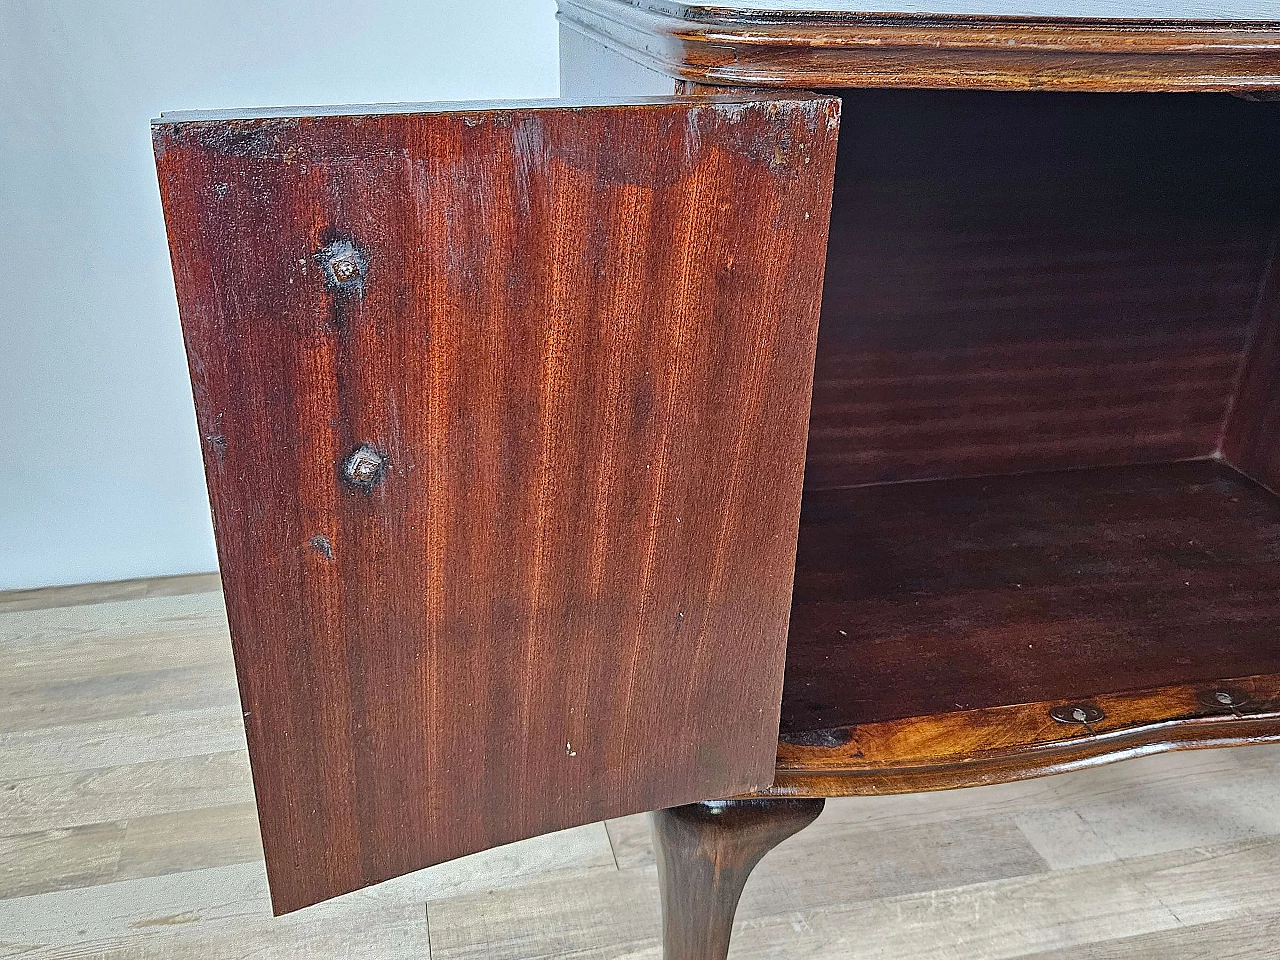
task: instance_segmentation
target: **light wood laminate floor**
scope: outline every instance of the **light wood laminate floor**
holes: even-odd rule
[[[646,820],[641,817],[590,825],[433,868],[278,920],[271,919],[224,615],[215,579],[197,578],[0,595],[0,957],[389,958],[496,960],[560,957],[658,960],[658,899]],[[1270,746],[1165,755],[1019,784],[917,796],[832,801],[818,822],[768,855],[748,885],[738,916],[732,957],[819,960],[984,960],[1035,956],[1047,960],[1271,960],[1280,954],[1280,748]]]

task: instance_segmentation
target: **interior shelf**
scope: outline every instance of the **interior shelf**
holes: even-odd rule
[[[781,724],[783,739],[805,732],[1010,705],[1093,698],[1110,693],[1280,672],[1280,500],[1218,459],[884,485],[808,492],[803,507]]]

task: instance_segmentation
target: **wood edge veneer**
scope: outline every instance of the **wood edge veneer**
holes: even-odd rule
[[[1104,92],[1252,92],[1280,90],[1280,21],[1151,20],[752,10],[729,7],[703,8],[651,0],[559,0],[560,20],[624,56],[670,76],[701,84],[798,87],[893,87]]]
[[[1072,771],[1139,756],[1174,750],[1246,745],[1280,740],[1280,673],[1096,696],[1079,702],[1096,705],[1106,716],[1089,726],[1052,720],[1049,710],[1072,702],[1062,701],[1013,705],[830,729],[780,741],[774,786],[755,795],[782,797],[824,797],[904,793],[987,785]],[[1212,695],[1222,690],[1249,698],[1237,707],[1213,704]]]

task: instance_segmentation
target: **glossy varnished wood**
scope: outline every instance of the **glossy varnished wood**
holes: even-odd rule
[[[1276,491],[1278,285],[1274,254],[1280,192],[1263,170],[1280,162],[1279,105],[1206,97],[843,91],[845,111],[815,388],[778,773],[768,796],[825,796],[912,792],[1017,780],[1176,748],[1248,744],[1280,736],[1275,676],[1280,502],[1243,473]],[[1073,700],[1101,705],[1106,719],[1084,728],[1053,721],[1048,712]],[[1221,687],[1248,690],[1249,706],[1235,711],[1203,700]],[[1072,470],[966,480],[954,478],[1057,469]],[[1079,467],[1146,462],[1150,465],[1086,470]]]
[[[1241,471],[1280,494],[1280,237],[1278,235],[1265,281],[1261,288],[1255,305],[1252,342],[1235,391],[1221,446],[1223,456]]]
[[[1276,625],[1280,620],[1280,500],[1218,460],[869,487],[807,493],[803,509],[781,728],[784,737],[817,730],[1008,705],[1086,698],[1106,693],[1280,672]]]
[[[1276,281],[1274,247],[1280,192],[1268,171],[1280,163],[1279,106],[1222,96],[1142,96],[840,89],[844,111],[806,470],[809,489],[1225,456],[1263,480],[1275,395]],[[1019,779],[1182,746],[1243,744],[1275,735],[1276,722],[1263,711],[1237,717],[1203,705],[1198,697],[1215,679],[1275,666],[1266,635],[1275,578],[1268,563],[1276,513],[1259,491],[1222,466],[1153,468],[1147,489],[1113,490],[1097,475],[1064,474],[1066,486],[1095,483],[1099,500],[1116,495],[1104,517],[1085,503],[1077,520],[1043,514],[1056,480],[1044,480],[1044,502],[1017,518],[997,493],[942,516],[926,508],[910,523],[910,488],[829,494],[847,505],[848,537],[798,572],[790,676],[808,677],[846,709],[839,727],[820,711],[791,711],[796,682],[789,689],[775,792],[797,796],[905,792]],[[1229,587],[1201,583],[1195,543],[1178,544],[1185,505],[1160,503],[1180,485],[1179,471],[1203,469],[1243,485],[1253,506],[1224,526],[1190,513],[1191,539],[1206,520],[1214,530],[1201,547],[1216,554]],[[863,526],[884,533],[900,520],[898,552],[919,549],[917,572],[935,578],[920,595],[901,583],[899,614],[921,605],[917,626],[934,622],[936,636],[882,637],[880,616],[899,567],[858,542]],[[567,75],[596,76],[598,63],[661,65],[610,39],[609,29],[579,33],[578,4],[561,17]],[[1090,731],[1050,721],[1053,692],[1104,699],[1108,721]],[[1059,570],[1032,598],[966,583],[985,569],[1017,582]],[[853,612],[861,633],[816,644],[801,635],[816,619]],[[820,12],[760,13],[778,31],[824,19]],[[903,86],[923,85],[930,50],[896,76]],[[852,589],[848,607],[812,597],[838,581]],[[699,6],[683,15],[689,31],[727,12]],[[1172,622],[1172,642],[1194,650],[1166,664],[1161,632]],[[1002,39],[1036,45],[1029,25],[1006,22]],[[990,517],[982,549],[962,544],[982,516]],[[1198,647],[1195,625],[1217,614],[1221,619]],[[1041,58],[1033,84],[1060,84]],[[1106,90],[1123,89],[1134,77],[1098,77]],[[1249,633],[1215,648],[1238,619]],[[870,722],[883,711],[937,713]],[[1151,521],[1159,529],[1149,558],[1141,554]],[[878,517],[877,497],[902,505]],[[1192,675],[1196,682],[1133,690]],[[1106,26],[1076,22],[1079,38]],[[977,623],[979,640],[962,636],[965,622]],[[1125,633],[1146,632],[1137,646],[1126,646]],[[1137,576],[1114,580],[1127,564]],[[1037,664],[1034,644],[1049,639]]]
[[[1215,454],[1247,345],[1280,218],[1280,181],[1268,172],[1280,167],[1280,103],[1252,103],[1225,96],[1018,94],[917,91],[841,91],[844,109],[806,471],[807,488],[1191,458]]]
[[[775,783],[761,794],[772,796],[820,797],[889,794],[978,786],[1067,772],[1170,750],[1250,745],[1280,739],[1280,673],[1091,696],[1077,699],[1018,704],[810,731],[785,736],[780,743]],[[1099,709],[1103,717],[1087,724],[1058,722],[1050,714],[1051,708],[1082,706]]]
[[[707,84],[811,87],[904,87],[1113,92],[1262,91],[1280,89],[1280,18],[1264,21],[1109,19],[1057,17],[863,13],[821,9],[761,10],[759,6],[686,4],[667,0],[559,0],[561,22],[643,64],[674,77]]]
[[[663,936],[663,960],[727,960],[735,912],[745,883],[754,867],[771,849],[815,820],[823,810],[823,799],[745,799],[698,803],[657,811],[652,815],[653,842],[662,900]]]
[[[838,110],[830,99],[732,99],[702,103],[373,112],[165,120],[155,126],[156,153],[201,429],[273,900],[281,912],[462,854],[582,822],[765,786],[771,778]]]

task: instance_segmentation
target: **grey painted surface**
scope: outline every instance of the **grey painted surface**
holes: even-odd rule
[[[148,121],[164,110],[296,104],[554,97],[558,91],[554,0],[473,0],[466,4],[397,0],[155,0],[110,4],[78,0],[0,0],[0,462],[0,589],[183,573],[216,567],[197,438],[151,155]]]

